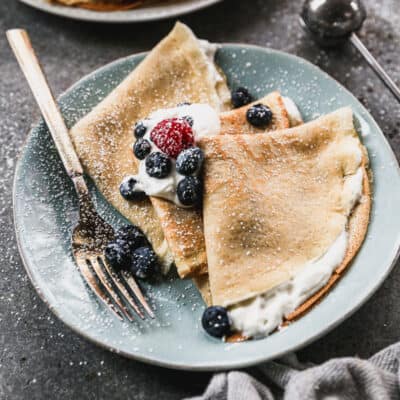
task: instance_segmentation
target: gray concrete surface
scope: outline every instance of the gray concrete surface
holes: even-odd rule
[[[172,26],[173,20],[135,25],[103,25],[78,22],[47,15],[21,4],[15,0],[0,0],[0,271],[0,399],[175,399],[200,393],[210,378],[210,374],[178,372],[154,367],[128,360],[99,348],[76,335],[55,318],[38,297],[30,284],[20,260],[13,232],[11,193],[15,161],[29,129],[38,117],[37,108],[10,52],[3,33],[7,28],[23,27],[28,29],[55,93],[59,94],[81,77],[96,68],[119,57],[151,48]],[[218,42],[247,42],[280,49],[302,56],[320,66],[351,90],[369,109],[400,156],[400,107],[352,48],[348,47],[339,50],[321,51],[305,37],[298,24],[297,16],[301,1],[279,0],[226,0],[216,6],[182,18],[201,37]],[[400,270],[395,268],[380,290],[353,316],[327,336],[299,352],[300,359],[319,362],[335,356],[358,355],[365,358],[400,338]],[[400,84],[400,7],[397,0],[366,1],[370,16],[362,32],[362,39]]]

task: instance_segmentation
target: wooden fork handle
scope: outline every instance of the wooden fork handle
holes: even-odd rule
[[[28,35],[26,31],[21,29],[13,29],[6,32],[7,38],[34,96],[49,129],[65,168],[69,176],[73,179],[78,176],[82,176],[83,170],[70,138],[68,131],[58,106],[54,98],[36,55],[33,49]]]

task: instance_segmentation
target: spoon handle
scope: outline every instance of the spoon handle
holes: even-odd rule
[[[83,175],[83,170],[70,138],[69,133],[57,104],[53,96],[44,74],[31,44],[27,31],[20,29],[7,30],[6,34],[11,47],[23,72],[50,131],[68,175],[72,178]]]
[[[350,37],[351,42],[363,56],[368,63],[382,81],[393,94],[400,103],[400,89],[374,57],[370,52],[364,45],[357,35],[354,32]]]

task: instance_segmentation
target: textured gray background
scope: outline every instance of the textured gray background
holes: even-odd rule
[[[19,258],[13,230],[11,195],[15,161],[29,129],[38,117],[37,108],[10,52],[3,33],[7,28],[22,27],[28,29],[55,93],[59,94],[84,75],[114,59],[151,48],[172,26],[173,20],[135,25],[100,25],[71,21],[44,14],[12,0],[0,0],[0,298],[0,399],[175,399],[200,393],[210,378],[210,374],[178,372],[150,366],[129,360],[101,349],[82,339],[56,319],[34,292]],[[338,50],[322,51],[305,37],[298,24],[299,1],[279,0],[226,0],[221,4],[183,18],[199,36],[217,42],[239,42],[252,43],[284,50],[301,56],[320,66],[352,91],[367,107],[380,125],[399,157],[400,153],[400,106],[350,46]],[[361,310],[324,338],[302,350],[299,355],[302,360],[319,362],[335,356],[357,355],[366,357],[399,339],[400,325],[400,270],[395,268],[383,286]],[[362,39],[400,84],[400,8],[398,0],[367,0],[369,18],[361,33]]]

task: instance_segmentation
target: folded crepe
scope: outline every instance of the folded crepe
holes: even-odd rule
[[[220,114],[221,128],[221,133],[226,134],[241,134],[264,133],[274,130],[290,128],[290,118],[283,99],[279,92],[273,92],[262,98],[250,104],[231,111],[224,112]],[[205,248],[203,223],[201,220],[197,226],[201,227],[196,234],[199,238],[198,243],[201,243],[201,247],[198,247],[197,251],[201,250],[201,258],[202,262],[196,269],[192,269],[191,276],[204,301],[208,305],[212,305],[212,298],[210,288],[208,275],[207,258]],[[261,128],[255,127],[247,122],[246,115],[247,110],[253,105],[259,103],[266,105],[271,109],[273,117],[271,122],[268,126]],[[187,234],[184,232],[193,232],[193,227],[189,225],[181,232],[181,236]],[[177,238],[179,241],[179,232],[176,231]],[[195,217],[201,218],[200,214]]]
[[[207,259],[203,231],[202,210],[198,209],[186,209],[178,206],[169,201],[163,199],[152,197],[151,201],[159,218],[166,238],[173,256],[178,273],[182,278],[188,276],[201,275],[207,273]],[[278,92],[274,92],[255,102],[264,104],[269,106],[272,112],[273,117],[271,123],[267,126],[263,128],[255,128],[246,121],[246,111],[252,104],[227,112],[220,113],[221,128],[221,132],[232,134],[237,134],[261,132],[266,132],[271,130],[289,128],[289,118],[281,96]],[[203,294],[205,290],[200,290]],[[201,278],[202,283],[205,280]]]
[[[224,135],[202,138],[199,144],[205,154],[205,185],[203,213],[210,285],[213,304],[230,306],[264,293],[295,277],[310,261],[319,259],[325,253],[345,230],[348,239],[346,255],[327,285],[293,315],[303,312],[333,284],[332,279],[341,274],[358,250],[365,236],[368,224],[370,208],[370,192],[367,171],[367,155],[354,128],[351,108],[344,108],[296,128],[255,135]],[[354,185],[358,178],[363,191],[360,199],[356,199]]]
[[[203,43],[196,38],[190,29],[181,23],[177,23],[174,28],[125,79],[120,85],[116,88],[86,116],[73,127],[70,132],[76,150],[87,174],[92,178],[97,187],[108,201],[124,216],[132,223],[140,227],[146,234],[164,265],[169,265],[173,261],[158,217],[149,199],[138,202],[130,202],[123,199],[119,192],[119,186],[124,176],[136,174],[137,170],[136,161],[132,155],[133,125],[139,120],[144,118],[157,109],[174,106],[183,101],[207,103],[217,110],[222,111],[229,108],[230,93],[222,74],[216,80],[213,61],[209,59]],[[164,213],[169,211],[163,209]]]

